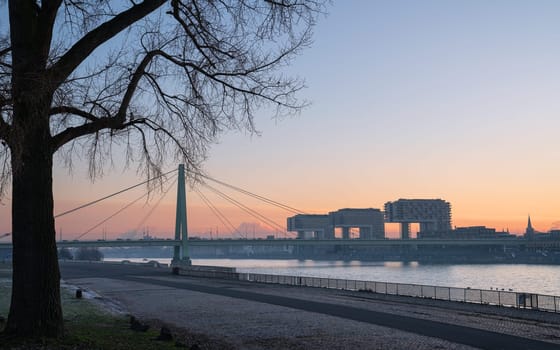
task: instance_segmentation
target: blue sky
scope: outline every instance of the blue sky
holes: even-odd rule
[[[306,192],[304,201],[314,208],[333,209],[339,206],[380,206],[387,200],[415,196],[441,197],[453,201],[456,217],[471,217],[488,223],[501,217],[525,221],[527,213],[546,216],[545,221],[553,221],[559,206],[556,179],[560,163],[558,133],[559,128],[560,56],[560,3],[553,1],[338,1],[317,25],[314,46],[303,53],[289,70],[306,78],[308,89],[302,94],[314,103],[298,117],[279,121],[269,121],[265,116],[256,123],[263,132],[261,138],[249,138],[244,135],[228,135],[212,151],[207,167],[214,173],[226,173],[236,181],[286,194],[285,200]],[[266,177],[278,177],[283,179],[271,186]],[[238,169],[251,169],[250,175]]]
[[[386,201],[402,198],[444,198],[453,204],[454,224],[461,226],[478,224],[520,232],[524,228],[529,212],[537,229],[548,230],[560,219],[560,140],[560,1],[527,1],[367,1],[333,1],[328,15],[319,17],[312,47],[304,51],[285,72],[305,78],[308,87],[300,96],[313,102],[297,116],[274,121],[264,109],[256,122],[262,136],[228,131],[210,151],[206,169],[213,176],[310,212],[322,212],[343,207],[382,207]],[[71,178],[58,166],[55,172],[55,194],[61,203],[81,200],[140,179],[133,174],[114,171],[93,185],[87,183],[86,170],[78,167]],[[208,216],[199,214],[205,221],[198,224],[196,217],[188,223],[194,228],[214,225]],[[271,212],[282,224],[287,214]],[[194,195],[190,201],[193,207],[202,205]],[[237,222],[252,220],[233,215]]]

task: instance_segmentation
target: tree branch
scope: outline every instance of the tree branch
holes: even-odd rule
[[[160,50],[154,50],[154,54],[160,56],[178,66],[190,68],[200,73],[221,85],[230,89],[241,93],[259,97],[271,102],[280,103],[274,97],[265,95],[250,89],[247,89],[234,85],[219,77],[229,77],[248,76],[251,74],[264,69],[281,61],[283,57],[289,54],[289,52],[284,53],[280,56],[270,62],[265,62],[261,65],[246,68],[245,70],[233,72],[220,72],[212,73],[195,64],[177,59],[165,52]]]
[[[52,39],[52,33],[58,10],[63,0],[44,0],[41,5],[42,5],[39,11],[38,24],[37,32],[38,40],[37,40],[41,47],[40,51],[43,56],[42,61],[46,62],[48,57]]]
[[[155,56],[159,54],[159,51],[152,51],[147,53],[140,63],[136,69],[124,95],[117,116],[121,123],[124,123],[126,115],[126,112],[130,104],[131,100],[140,80],[144,74],[146,67]]]
[[[182,145],[179,139],[171,132],[154,121],[149,119],[142,118],[126,123],[125,127],[134,125],[138,129],[138,124],[144,125],[153,131],[154,133],[161,132],[165,134],[180,150]]]
[[[0,108],[5,107],[3,106],[11,105],[13,102],[11,98],[7,98],[3,96],[0,95]]]
[[[106,128],[113,129],[121,129],[122,125],[116,118],[112,117],[102,117],[104,118],[99,118],[94,122],[89,123],[76,127],[69,127],[58,134],[52,137],[52,149],[54,153],[62,146],[68,142],[77,138],[98,132],[99,131]]]
[[[5,55],[10,52],[11,52],[11,47],[7,47],[1,50],[0,51],[0,57],[4,56]]]
[[[95,122],[99,120],[99,118],[90,113],[87,112],[75,107],[69,106],[55,106],[57,107],[52,107],[49,113],[49,115],[63,114],[73,114],[84,118],[90,121]]]
[[[199,42],[198,43],[197,37],[189,28],[188,24],[180,17],[179,10],[179,0],[172,0],[173,16],[181,26],[190,38],[197,49],[204,58],[208,61],[210,65],[214,65],[213,61],[206,53]],[[196,1],[194,4],[196,5]]]
[[[122,12],[110,20],[102,24],[95,29],[89,32],[70,48],[49,70],[49,72],[55,82],[59,84],[65,80],[94,50],[137,21],[143,18],[164,4],[168,0],[146,0],[141,3],[133,6],[127,10]]]
[[[134,121],[124,124],[127,110],[129,106],[135,91],[147,65],[159,52],[157,51],[148,52],[136,69],[125,93],[116,116],[100,118],[92,114],[75,107],[69,106],[59,106],[51,108],[50,115],[66,113],[77,115],[92,122],[76,127],[70,127],[63,131],[53,137],[53,143],[55,150],[72,140],[85,135],[99,131],[105,128],[120,129],[139,123]]]
[[[2,117],[0,115],[0,139],[5,141],[9,143],[9,138],[11,127],[8,123],[4,121]]]
[[[291,31],[292,15],[300,15],[299,11],[290,8],[291,13],[285,13],[283,7],[296,7],[293,0],[274,0],[263,8],[256,5],[264,0],[222,2],[187,0],[139,0],[129,2],[125,10],[112,14],[110,18],[82,37],[47,70],[50,80],[63,92],[68,92],[49,111],[50,115],[73,115],[77,118],[54,117],[53,124],[60,118],[59,124],[52,128],[51,149],[55,151],[77,139],[90,135],[93,147],[91,155],[101,151],[97,147],[101,139],[115,137],[130,138],[137,130],[142,138],[143,151],[139,149],[134,151],[164,155],[168,146],[177,149],[194,163],[199,155],[204,155],[206,146],[224,126],[245,127],[253,131],[253,103],[272,102],[279,108],[297,109],[302,106],[292,104],[291,95],[302,87],[295,81],[272,75],[275,67],[280,66],[309,42],[310,29],[305,27],[295,33]],[[89,57],[94,50],[136,22],[163,7],[166,2],[170,3],[168,20],[175,24],[167,33],[160,24],[153,28],[147,23],[138,46],[130,52],[130,62],[115,61],[90,75],[68,80],[80,64]],[[271,40],[282,30],[287,31],[286,37],[287,45],[272,53],[266,41]],[[271,24],[264,9],[270,6],[285,23]],[[174,77],[186,85],[170,86],[166,84],[168,78]],[[270,29],[269,38],[260,33],[262,25]],[[264,21],[253,23],[250,12]],[[83,125],[76,123],[81,117]],[[138,56],[137,49],[144,49]],[[225,16],[222,11],[231,11]]]

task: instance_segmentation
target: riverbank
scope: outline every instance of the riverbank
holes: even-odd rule
[[[61,287],[61,298],[64,317],[65,336],[61,339],[44,339],[38,340],[9,338],[1,333],[5,325],[9,309],[11,289],[11,265],[0,264],[0,349],[51,350],[82,350],[109,349],[122,350],[173,349],[182,348],[189,349],[196,343],[198,349],[212,349],[202,345],[206,344],[206,338],[198,337],[183,331],[175,331],[173,340],[163,341],[157,341],[161,327],[166,326],[159,322],[144,322],[143,326],[151,326],[145,331],[135,331],[131,329],[130,317],[116,302],[107,299],[91,291],[83,293],[81,300],[75,297],[76,287],[63,283]]]
[[[106,298],[119,302],[126,310],[144,319],[155,319],[191,333],[206,335],[209,340],[228,344],[227,349],[340,349],[356,348],[365,349],[471,349],[475,348],[492,349],[501,347],[511,349],[554,349],[560,347],[560,318],[557,314],[492,306],[393,296],[383,296],[373,293],[252,283],[238,281],[171,276],[168,272],[158,269],[96,264],[96,268],[85,266],[81,270],[78,264],[70,264],[62,267],[64,278],[72,283],[95,291]]]
[[[560,318],[558,314],[529,310],[388,295],[356,291],[252,283],[239,281],[172,276],[169,269],[117,264],[63,263],[61,269],[63,278],[70,284],[81,287],[86,293],[98,296],[92,299],[111,309],[120,309],[155,327],[166,324],[179,338],[193,340],[199,349],[346,349],[350,348],[369,349],[556,349],[560,347]]]
[[[387,262],[337,261],[257,259],[192,259],[193,265],[202,265],[235,267],[238,272],[307,277],[383,282],[487,290],[513,291],[513,292],[560,296],[560,266],[554,265],[465,264],[461,265],[451,264],[426,265],[415,262],[404,263],[400,262]],[[167,264],[172,261],[168,259],[157,259],[160,263]],[[147,263],[143,258],[129,260],[134,262]],[[117,258],[118,263],[125,258]]]

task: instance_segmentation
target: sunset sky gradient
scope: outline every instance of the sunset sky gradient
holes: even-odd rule
[[[313,103],[298,116],[274,121],[264,109],[256,121],[260,136],[228,131],[211,149],[205,168],[211,176],[310,213],[323,213],[341,208],[382,208],[385,202],[402,198],[442,198],[452,203],[453,226],[484,225],[517,233],[524,232],[529,213],[537,231],[547,231],[560,223],[560,2],[555,0],[507,1],[391,0],[387,1],[334,1],[327,16],[321,16],[315,31],[313,47],[303,52],[285,72],[305,78],[307,87],[299,96]],[[108,169],[104,177],[92,184],[87,178],[87,167],[77,163],[71,176],[57,158],[54,181],[55,211],[60,212],[144,180],[132,170]],[[57,231],[62,230],[64,239],[72,239],[140,195],[145,188],[57,220]],[[233,236],[212,214],[193,191],[188,191],[188,221],[191,234]],[[162,194],[154,193],[152,199],[112,219],[83,238],[98,239],[104,229],[112,238],[134,229]],[[164,199],[144,226],[159,237],[171,237],[174,227],[174,187]],[[236,226],[257,221],[201,188]],[[290,213],[235,195],[240,200],[284,226]],[[10,199],[9,195],[0,206],[0,233],[10,231]],[[251,225],[246,225],[242,232],[252,236]],[[396,232],[396,225],[387,225],[387,231]]]

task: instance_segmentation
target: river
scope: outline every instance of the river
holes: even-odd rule
[[[193,259],[192,264],[197,265],[203,265],[236,267],[238,272],[245,272],[286,275],[322,277],[371,281],[406,283],[441,286],[480,289],[499,289],[560,296],[560,265],[498,264],[427,264],[395,262],[330,261],[306,260],[216,259]],[[146,259],[122,258],[109,258],[105,261],[115,261],[128,260],[134,262],[142,262]],[[169,263],[172,259],[147,259],[158,261],[162,263]]]

